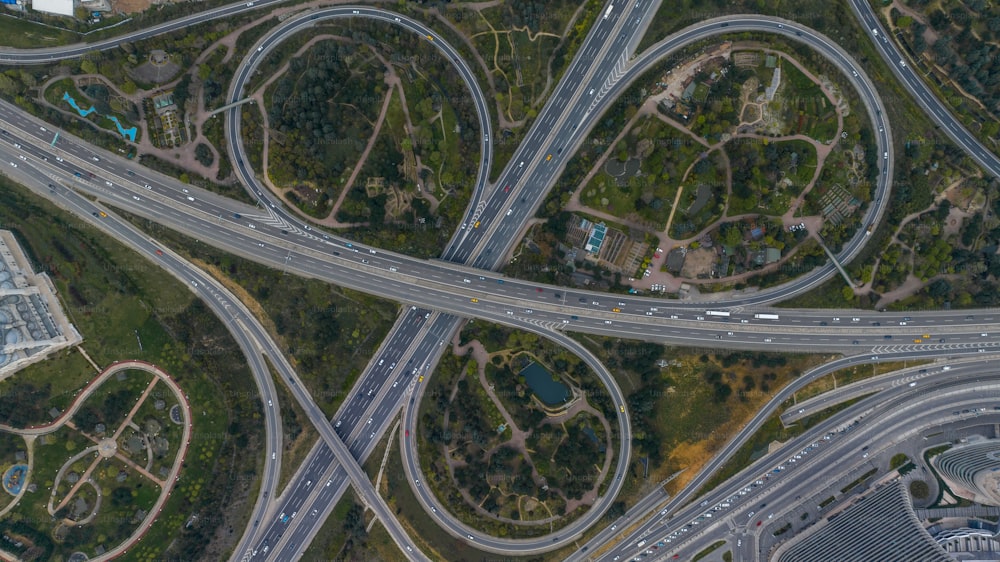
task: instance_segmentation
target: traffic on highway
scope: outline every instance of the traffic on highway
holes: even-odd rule
[[[251,206],[185,184],[98,149],[27,114],[7,102],[0,102],[0,152],[10,175],[45,188],[44,195],[110,231],[188,284],[227,322],[250,361],[266,407],[268,449],[264,484],[237,555],[245,559],[286,559],[300,556],[349,484],[355,485],[409,560],[421,555],[360,468],[401,410],[405,435],[412,431],[425,380],[465,318],[480,318],[542,334],[584,358],[621,406],[620,426],[624,437],[630,433],[624,395],[600,361],[564,332],[579,332],[677,344],[736,349],[837,352],[849,356],[800,379],[806,382],[844,365],[914,358],[975,357],[1000,352],[1000,318],[991,310],[899,312],[775,309],[766,305],[815,288],[858,254],[871,231],[860,230],[829,264],[783,286],[720,300],[672,301],[653,295],[615,295],[519,281],[496,273],[579,144],[623,90],[663,58],[704,38],[748,31],[778,33],[805,44],[828,59],[854,84],[870,116],[880,154],[878,187],[861,224],[878,225],[889,205],[893,174],[892,133],[874,83],[840,46],[816,31],[787,20],[760,16],[729,16],[703,22],[672,35],[633,59],[630,53],[659,2],[607,4],[528,133],[495,183],[487,181],[493,153],[491,117],[472,70],[450,45],[424,24],[387,10],[352,6],[311,10],[281,22],[255,44],[230,85],[228,101],[238,103],[259,62],[282,41],[327,19],[362,17],[384,21],[427,38],[458,71],[472,96],[483,135],[479,170],[465,217],[439,260],[422,260],[367,246],[313,228],[283,208],[246,163],[238,106],[226,110],[228,147],[241,180],[258,206]],[[273,384],[257,349],[273,357],[283,355],[248,310],[210,278],[120,220],[103,204],[129,211],[256,262],[404,302],[397,323],[331,421],[320,412],[285,360],[277,367],[322,438],[279,497],[276,475],[281,458]],[[709,527],[750,511],[742,526],[766,525],[760,491],[803,484],[804,465],[860,441],[852,429],[888,415],[837,416],[755,468],[753,476],[722,487],[699,504],[674,510],[738,448],[780,403],[773,400],[653,521],[633,531],[608,557],[694,555],[693,539]],[[515,540],[487,536],[456,520],[424,485],[413,441],[402,438],[405,471],[422,506],[453,536],[495,553],[538,554],[576,542],[582,532],[599,521],[617,496],[631,455],[629,438],[622,438],[610,487],[587,514],[552,536]],[[890,67],[921,107],[981,166],[1000,177],[1000,161],[955,120],[906,62],[866,3],[850,3]],[[6,52],[0,58],[5,63],[36,64],[117,46],[118,38],[85,46]],[[948,366],[892,387],[900,400],[928,400],[929,389],[973,368]],[[129,35],[131,41],[199,22],[277,4],[278,0],[226,6]],[[814,411],[806,403],[788,419]],[[864,391],[889,391],[872,381]],[[97,197],[95,205],[79,193]]]

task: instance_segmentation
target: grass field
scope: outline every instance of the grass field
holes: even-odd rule
[[[3,46],[24,49],[43,48],[41,47],[63,45],[80,40],[82,36],[74,32],[56,29],[48,26],[4,14],[0,19],[0,37],[3,37]]]
[[[250,421],[259,406],[242,398],[234,389],[246,386],[249,376],[243,355],[220,322],[181,284],[173,280],[140,255],[132,252],[83,221],[61,211],[5,179],[0,179],[0,225],[14,232],[36,269],[49,275],[71,321],[84,338],[83,347],[100,366],[122,359],[143,359],[166,369],[183,388],[196,414],[191,447],[182,476],[197,474],[201,484],[194,478],[183,479],[134,555],[140,557],[218,558],[228,539],[212,540],[216,529],[221,525],[246,526],[249,510],[220,509],[245,503],[251,483],[240,484],[233,476],[243,470],[260,470],[262,426]],[[9,383],[29,382],[26,374],[37,374],[40,378],[30,383],[38,387],[47,386],[54,399],[18,400],[18,394],[0,395],[1,422],[33,414],[31,407],[46,413],[51,406],[64,407],[70,394],[93,375],[74,351],[57,354],[52,361],[32,366]],[[30,532],[50,560],[62,555],[64,548],[77,548],[92,553],[99,535],[90,527],[62,546],[49,541],[50,516],[39,513],[27,520],[40,522]],[[36,466],[57,469],[72,450],[80,451],[87,443],[67,430],[61,430],[37,443]],[[194,511],[219,513],[196,527],[184,528],[184,523]],[[40,476],[36,481],[42,489],[52,485],[52,476]],[[0,532],[11,533],[11,519],[0,522]],[[35,501],[14,510],[35,509]],[[242,454],[237,464],[233,455],[238,446]],[[137,333],[144,346],[139,351]]]

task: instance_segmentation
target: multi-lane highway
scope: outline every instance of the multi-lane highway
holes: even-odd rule
[[[733,312],[727,317],[703,316],[704,311],[671,307],[675,314],[661,313],[662,301],[629,297],[633,301],[627,313],[606,312],[598,300],[579,304],[579,298],[598,298],[606,300],[608,296],[591,293],[574,293],[559,294],[557,288],[544,288],[540,295],[536,285],[508,280],[501,284],[497,282],[499,277],[469,279],[468,284],[459,272],[452,282],[445,284],[446,289],[428,296],[429,286],[420,286],[415,291],[413,285],[406,283],[393,283],[381,288],[384,295],[387,288],[400,291],[397,298],[410,302],[433,301],[433,306],[440,308],[453,307],[459,314],[486,316],[490,311],[483,308],[488,302],[472,303],[467,296],[471,290],[486,297],[485,291],[516,290],[517,297],[501,304],[506,306],[512,303],[522,306],[536,306],[540,317],[543,310],[548,310],[550,320],[560,313],[566,316],[568,303],[573,299],[572,310],[588,317],[588,322],[581,321],[571,327],[585,332],[589,328],[611,334],[627,329],[637,337],[648,338],[657,334],[651,319],[662,321],[667,330],[674,329],[676,341],[697,344],[713,337],[725,337],[727,346],[735,343],[735,332],[732,337],[726,332],[720,332],[721,328],[732,328],[748,338],[757,338],[756,346],[766,348],[768,337],[760,332],[762,328],[773,336],[782,339],[770,342],[773,346],[775,341],[791,344],[797,341],[805,348],[828,344],[832,348],[856,345],[846,340],[854,333],[865,339],[864,343],[856,344],[870,347],[885,343],[886,332],[906,332],[906,336],[925,331],[930,326],[936,335],[947,332],[958,332],[952,338],[960,336],[962,340],[974,337],[981,339],[983,343],[991,343],[989,334],[977,333],[983,323],[988,324],[994,321],[990,313],[984,312],[979,316],[963,313],[945,312],[919,315],[918,320],[908,319],[903,315],[844,311],[842,316],[833,316],[838,312],[822,311],[796,311],[790,316],[782,311],[780,321],[755,319],[751,312]],[[193,203],[186,198],[193,197],[199,206],[199,212],[186,213],[177,228],[191,232],[193,226],[198,225],[193,232],[198,236],[219,231],[220,226],[230,225],[229,235],[213,240],[216,245],[232,247],[238,254],[252,256],[259,260],[265,255],[273,254],[271,263],[277,267],[302,268],[311,275],[324,277],[346,285],[353,285],[365,291],[371,268],[346,268],[340,273],[358,275],[353,282],[347,278],[330,279],[331,268],[327,258],[318,260],[304,249],[293,251],[285,248],[295,246],[287,243],[277,250],[272,238],[284,242],[284,234],[266,234],[267,227],[252,223],[256,227],[251,228],[224,215],[222,210],[212,206],[214,202],[213,197],[198,190],[183,192],[186,187],[180,187],[171,192],[167,186],[152,186],[142,200],[150,208],[152,217],[159,216],[161,221],[171,224],[168,218],[172,205],[157,206],[164,195],[170,204],[175,200],[183,205]],[[14,142],[0,144],[13,158],[13,152],[28,153],[32,162],[59,169],[69,183],[76,182],[74,170],[87,165],[87,153],[80,152],[76,146],[68,145],[68,150],[62,150],[63,143],[76,142],[71,136],[63,135],[52,153],[43,152],[50,146],[39,142],[18,127],[19,148],[14,147]],[[493,320],[511,325],[522,325],[535,319],[535,314],[525,314],[522,307],[517,315],[508,315],[504,309],[492,310]],[[127,206],[134,200],[121,189],[102,190],[98,178],[86,184],[103,191],[97,191],[103,197],[118,197],[114,202]],[[352,256],[362,254],[362,249],[356,252],[344,245],[331,243],[320,236],[309,238],[301,236],[297,239],[305,239],[340,249],[333,252],[349,252]],[[607,330],[603,321],[591,317],[598,314],[615,317],[617,326]],[[19,125],[37,127],[38,135],[47,135],[48,131],[41,131],[41,126],[23,121]],[[294,498],[308,497],[308,491],[299,491],[287,497]],[[639,302],[657,304],[661,307],[638,308]],[[817,333],[810,334],[802,331],[803,325],[812,327]],[[306,265],[313,262],[318,267],[316,271],[305,269]],[[706,333],[692,334],[692,327],[696,330],[711,331],[711,336]],[[841,331],[840,337],[824,337],[823,331],[828,331],[831,336]],[[157,181],[148,174],[138,181]],[[427,267],[440,268],[440,263],[427,262]],[[396,411],[390,408],[379,410],[380,415]],[[62,162],[54,159],[56,153],[65,155]],[[113,159],[105,154],[97,164]],[[381,251],[371,254],[371,249],[365,248],[370,256],[382,255]],[[942,347],[939,337],[931,347]],[[299,479],[300,484],[304,486],[309,479]],[[125,186],[130,180],[118,178]],[[238,220],[258,220],[254,218],[242,217]],[[257,542],[258,550],[267,545]],[[256,242],[260,239],[267,239],[270,243]],[[965,344],[947,344],[947,337],[945,344],[957,347]],[[382,384],[388,383],[389,378],[381,379]],[[667,327],[671,322],[677,325],[672,328]],[[253,208],[240,210],[250,213]],[[123,177],[132,177],[125,171]],[[439,336],[435,344],[444,339]],[[259,244],[265,244],[265,249],[260,248]],[[295,256],[290,260],[286,259],[291,255]],[[233,204],[221,200],[226,205]],[[920,347],[906,343],[910,347]],[[779,331],[786,332],[778,336]],[[8,130],[8,135],[15,134]],[[700,315],[704,320],[697,320]],[[376,373],[380,377],[385,375]]]
[[[286,0],[254,0],[231,4],[189,15],[141,30],[127,33],[119,36],[92,42],[65,46],[25,49],[3,48],[0,52],[0,64],[32,65],[49,63],[60,60],[84,57],[93,51],[103,51],[117,48],[121,43],[138,41],[167,33],[186,29],[193,25],[230,17],[240,13],[267,8],[274,8]]]
[[[777,515],[778,519],[799,504],[799,495],[825,498],[824,488],[861,465],[869,464],[883,451],[927,427],[954,421],[956,408],[993,410],[1000,388],[1000,374],[989,372],[988,362],[958,366],[928,379],[923,388],[899,386],[892,392],[868,398],[787,443],[780,449],[767,455],[694,502],[677,511],[665,508],[609,551],[601,554],[600,560],[628,560],[652,550],[651,560],[680,558],[688,560],[711,543],[732,533],[739,537],[734,551],[740,560],[758,560],[756,534]]]
[[[933,93],[913,65],[906,62],[906,58],[889,37],[870,4],[862,0],[850,0],[850,5],[861,25],[874,43],[877,51],[917,104],[940,128],[949,137],[983,168],[995,177],[1000,178],[1000,157],[983,146]]]
[[[493,136],[490,115],[485,97],[472,71],[454,48],[431,29],[419,22],[400,14],[385,10],[356,6],[323,8],[301,13],[286,20],[262,37],[240,64],[230,85],[227,99],[230,103],[238,101],[250,93],[245,90],[251,79],[257,72],[257,68],[274,47],[299,32],[331,20],[350,18],[365,18],[394,25],[425,38],[445,59],[457,69],[474,103],[483,140],[480,145],[480,163],[470,199],[468,220],[473,220],[485,191],[493,155],[490,140]],[[306,229],[299,219],[290,214],[257,178],[249,165],[243,141],[241,123],[242,111],[238,107],[228,110],[226,116],[226,132],[230,154],[238,174],[244,185],[270,210],[274,217],[285,221],[288,228],[298,231]]]
[[[912,348],[928,353],[941,353],[942,349],[993,345],[997,330],[983,331],[993,320],[984,313],[976,318],[916,315],[917,320],[855,312],[783,313],[780,321],[761,321],[750,311],[737,310],[727,316],[716,316],[703,309],[716,304],[687,304],[664,307],[660,301],[603,295],[514,282],[492,274],[477,275],[451,265],[416,260],[354,245],[298,227],[259,190],[256,195],[268,201],[263,214],[200,192],[196,194],[168,181],[138,183],[149,174],[128,169],[116,157],[97,156],[75,141],[65,146],[71,160],[39,161],[36,165],[86,174],[83,186],[116,204],[149,217],[164,210],[168,224],[246,256],[293,271],[368,290],[372,274],[392,279],[389,296],[466,316],[484,317],[509,325],[531,325],[537,330],[563,329],[639,337],[661,341],[764,349],[800,347],[858,350],[881,347],[887,352]],[[829,41],[814,32],[773,19],[744,17],[698,26],[682,39],[671,38],[628,66],[626,49],[643,23],[643,3],[615,8],[611,18],[598,21],[523,145],[488,195],[482,165],[467,223],[447,250],[446,257],[486,268],[499,263],[521,226],[547,191],[569,154],[617,92],[665,53],[696,40],[720,33],[754,29],[788,34],[813,45],[857,80],[864,75]],[[419,336],[423,354],[429,341],[438,346],[455,329],[455,319],[443,318],[439,334],[433,338],[416,320],[427,312],[407,309],[400,321],[416,332],[398,330],[379,354],[409,350]],[[876,221],[888,199],[881,198],[891,173],[890,136],[871,83],[864,77],[859,88],[879,130],[879,145],[886,153],[880,175],[880,195],[866,219]],[[357,393],[380,398],[365,410],[378,415],[379,429],[368,434],[369,442],[378,436],[402,399],[392,400],[387,373],[376,374],[374,369],[363,377]],[[728,306],[767,302],[793,293],[788,287],[717,305]],[[828,268],[790,286],[801,292],[833,271]],[[260,54],[277,42],[280,29],[260,43]],[[849,256],[864,244],[861,233],[841,255]],[[45,145],[28,144],[35,157],[48,158]],[[349,424],[360,423],[359,406],[351,406]],[[453,56],[457,68],[471,82],[471,72]],[[254,184],[241,159],[237,159],[245,180]],[[29,52],[21,62],[45,62]],[[30,127],[19,130],[17,140],[31,135]],[[352,430],[353,439],[361,438],[368,430]],[[310,21],[304,16],[292,23],[308,26]],[[371,17],[387,19],[384,12],[372,11]],[[887,334],[896,338],[891,342],[876,339]],[[217,239],[220,231],[227,233],[225,244]],[[483,142],[483,163],[490,151]],[[345,8],[328,15],[340,18]],[[43,56],[58,57],[58,49]],[[311,461],[306,467],[323,466]]]
[[[280,418],[275,405],[277,401],[269,370],[263,360],[262,353],[269,356],[273,365],[309,418],[313,421],[325,443],[341,458],[352,458],[346,446],[329,425],[319,408],[311,398],[278,346],[260,323],[238,299],[209,276],[172,252],[165,251],[140,231],[74,191],[53,183],[54,178],[25,158],[17,158],[23,165],[9,168],[21,182],[48,196],[62,207],[84,217],[89,216],[99,218],[96,222],[98,228],[115,235],[116,239],[144,255],[168,271],[202,297],[233,333],[249,361],[265,406],[267,452],[271,457],[265,460],[265,476],[255,508],[251,534],[267,516],[266,497],[274,495],[281,448]],[[345,463],[345,472],[354,482],[359,494],[383,522],[389,534],[400,548],[408,553],[407,559],[416,556],[412,543],[357,463]],[[2,145],[0,151],[11,159],[10,149],[21,150],[19,146]],[[56,157],[55,162],[65,163],[65,157]]]

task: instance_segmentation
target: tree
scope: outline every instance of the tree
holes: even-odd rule
[[[97,74],[97,66],[92,60],[88,59],[84,59],[81,63],[81,72],[85,74]]]
[[[850,302],[854,300],[855,296],[853,288],[849,286],[845,286],[842,290],[842,296],[844,300]]]

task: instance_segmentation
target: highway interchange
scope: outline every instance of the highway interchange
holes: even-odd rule
[[[631,11],[598,21],[521,147],[489,194],[482,164],[465,228],[460,229],[444,256],[484,268],[476,272],[442,262],[415,260],[380,250],[361,248],[333,236],[319,235],[275,205],[265,190],[258,191],[265,212],[202,192],[144,170],[130,170],[124,161],[102,153],[98,161],[91,160],[97,152],[64,135],[55,148],[47,145],[51,132],[4,104],[0,118],[17,132],[10,144],[0,143],[6,158],[31,157],[30,167],[45,167],[68,185],[87,190],[119,207],[150,218],[235,253],[293,272],[368,291],[372,273],[389,280],[377,293],[425,308],[404,310],[399,323],[335,418],[354,458],[364,459],[401,405],[408,419],[416,409],[405,409],[406,395],[414,392],[413,373],[384,367],[419,356],[428,374],[460,317],[479,317],[552,335],[552,330],[570,330],[675,343],[751,349],[826,348],[847,353],[872,350],[885,358],[910,352],[953,353],[968,349],[977,353],[996,344],[997,331],[989,312],[914,314],[915,320],[898,315],[850,311],[781,311],[781,321],[758,321],[752,317],[762,303],[777,300],[815,285],[833,269],[774,291],[718,303],[685,303],[566,290],[510,280],[488,271],[500,264],[521,225],[540,202],[575,147],[615,96],[654,62],[680,46],[724,32],[761,30],[798,37],[836,62],[855,83],[880,131],[879,148],[891,153],[890,133],[873,86],[837,46],[814,31],[768,18],[742,17],[700,25],[667,39],[626,66],[626,45],[635,43],[634,31],[642,29],[643,17],[634,18]],[[333,454],[312,455],[281,502],[290,508],[329,508],[348,483],[316,493],[317,483],[332,481],[308,478],[307,474],[332,474]],[[377,10],[347,7],[331,9],[329,17],[362,16],[346,12],[365,10],[386,21],[397,16]],[[566,544],[575,533],[565,532],[552,544],[524,544],[524,553]],[[281,26],[260,43],[261,54],[286,35]],[[880,193],[889,186],[892,154],[882,164]],[[736,306],[729,318],[704,316],[705,309]],[[464,62],[451,57],[474,93],[478,91]],[[52,50],[44,55],[23,54],[25,64],[62,56]],[[285,21],[289,29],[306,24],[322,13]],[[242,163],[239,170],[248,187],[258,184]],[[846,248],[847,258],[865,242],[860,235]],[[240,147],[230,112],[230,147]],[[427,36],[434,33],[409,20],[405,26]],[[868,210],[876,222],[888,200]],[[281,528],[273,524],[256,538],[264,540]],[[252,53],[238,75],[245,77],[256,57]],[[476,537],[477,545],[491,550],[490,537]],[[96,176],[83,182],[71,176],[75,171]],[[307,544],[287,535],[282,545]],[[508,553],[512,546],[497,541],[495,549]],[[490,121],[476,101],[485,130]],[[425,319],[430,308],[457,315],[434,314]],[[923,332],[933,332],[933,339],[923,343]],[[452,532],[462,537],[462,526],[453,526]],[[600,508],[587,515],[596,520]],[[24,149],[10,150],[16,141]],[[433,507],[433,497],[421,498]],[[358,426],[377,425],[374,431]]]

